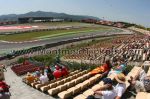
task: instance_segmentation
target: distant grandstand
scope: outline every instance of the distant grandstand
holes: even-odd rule
[[[25,23],[39,22],[55,22],[53,21],[57,22],[55,21],[60,22],[64,21],[64,19],[59,19],[51,17],[21,17],[23,18],[18,18],[18,23],[22,23],[20,24]]]

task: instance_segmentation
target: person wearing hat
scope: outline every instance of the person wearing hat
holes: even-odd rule
[[[122,96],[125,91],[126,87],[125,81],[126,81],[125,75],[123,73],[119,73],[121,74],[117,74],[115,77],[115,81],[116,80],[118,84],[115,86],[115,91],[117,95],[115,99],[121,99]]]
[[[103,87],[98,89],[99,90],[94,91],[94,96],[95,94],[96,99],[98,98],[99,99],[99,98],[106,99],[114,99],[116,97],[116,93],[115,93],[112,83],[114,82],[109,78],[105,78],[103,79],[104,85]]]

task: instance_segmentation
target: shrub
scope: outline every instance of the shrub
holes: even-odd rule
[[[82,70],[86,70],[90,69],[91,70],[97,67],[97,66],[89,64],[84,63],[70,62],[62,62],[68,69],[73,70],[77,70],[81,69]]]
[[[49,55],[42,55],[44,56],[40,55],[42,56],[34,56],[33,59],[39,62],[41,62],[48,66],[52,64],[53,63],[55,63],[55,58],[53,56]]]
[[[20,58],[16,61],[19,63],[23,63],[25,60],[25,58],[23,57]]]

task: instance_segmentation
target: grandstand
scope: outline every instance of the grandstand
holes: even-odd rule
[[[99,74],[93,75],[89,74],[90,70],[74,70],[76,71],[71,71],[69,75],[67,76],[62,77],[58,79],[51,80],[50,82],[43,84],[42,84],[38,82],[30,83],[24,82],[26,83],[30,86],[34,88],[50,95],[56,98],[67,99],[86,99],[88,96],[93,94],[96,89],[102,86],[103,86],[103,82],[101,80],[103,77],[103,75]],[[134,36],[125,36],[122,38],[117,39],[112,41],[114,46],[115,46],[114,49],[117,49],[109,52],[108,55],[104,54],[102,54],[106,52],[100,53],[105,56],[104,57],[110,56],[110,53],[113,53],[113,57],[110,57],[110,58],[122,56],[125,56],[125,58],[128,63],[131,62],[142,62],[146,61],[150,59],[149,54],[149,50],[145,50],[144,47],[150,47],[149,42],[147,42],[148,39],[144,36],[138,36],[132,35]],[[129,80],[130,78],[130,76],[135,77],[138,72],[141,68],[140,66],[141,65],[132,67],[132,69],[126,73],[126,79]],[[83,59],[83,60],[87,59],[88,55],[83,55],[83,58],[82,56],[83,52],[81,55],[77,54],[76,54],[73,56],[67,56],[67,58],[71,60],[76,59],[80,60]],[[107,42],[109,44],[104,43],[101,45],[97,44],[94,46],[88,46],[92,49],[100,48],[101,47],[105,48],[106,47],[108,48],[112,46]],[[145,97],[149,97],[149,94],[140,92],[137,96],[136,98],[139,99],[139,97],[142,97],[142,95],[145,95]],[[107,76],[107,77],[112,79],[113,81],[115,76],[115,75],[111,74],[113,75]],[[128,88],[130,84],[126,80],[126,89]],[[131,39],[127,41],[126,42],[127,39]],[[105,61],[105,57],[104,59],[103,61]],[[150,70],[150,69],[149,69],[148,74]],[[98,58],[96,57],[95,57],[96,59]]]

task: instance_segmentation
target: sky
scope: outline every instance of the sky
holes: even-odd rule
[[[99,17],[99,18],[114,21],[122,21],[134,23],[143,25],[147,27],[150,27],[150,0],[0,0],[0,15],[7,14],[21,14],[26,13],[32,11],[41,11],[54,12],[71,14],[78,15],[87,15]]]

